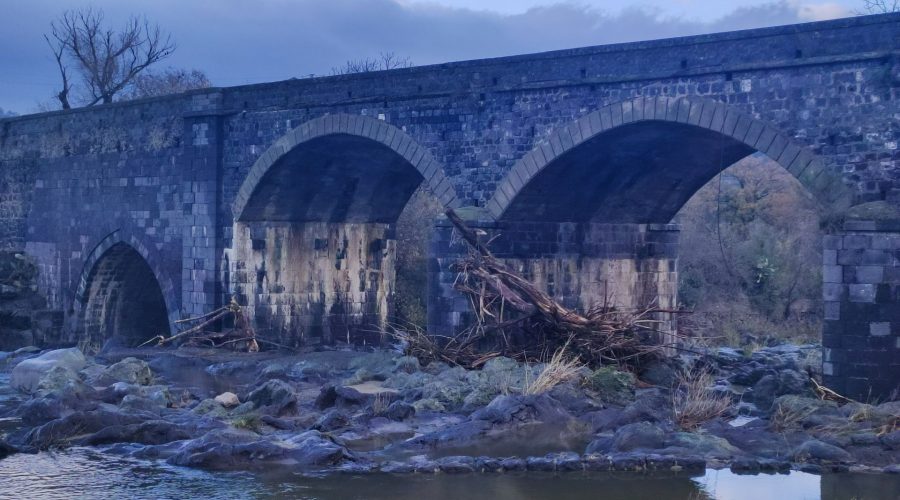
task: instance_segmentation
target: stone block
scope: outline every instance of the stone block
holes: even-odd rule
[[[889,336],[891,333],[891,323],[887,322],[871,322],[870,325],[870,335],[875,336]]]
[[[850,284],[848,287],[848,297],[851,302],[863,302],[868,303],[870,302],[875,303],[876,290],[875,286],[871,284]]]

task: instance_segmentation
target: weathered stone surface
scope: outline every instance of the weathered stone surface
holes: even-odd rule
[[[42,378],[50,374],[55,381],[62,378],[71,379],[77,379],[77,372],[85,366],[86,360],[81,351],[75,348],[50,351],[34,358],[24,360],[16,365],[11,374],[10,383],[12,387],[25,392],[33,392],[40,388]]]

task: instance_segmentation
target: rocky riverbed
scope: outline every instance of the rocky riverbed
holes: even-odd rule
[[[740,473],[779,472],[795,469],[810,472],[854,471],[900,473],[900,402],[838,404],[816,398],[805,369],[818,363],[816,346],[781,345],[762,349],[749,355],[725,347],[695,357],[651,364],[637,376],[607,367],[594,371],[584,368],[571,379],[539,394],[523,394],[523,389],[541,373],[542,365],[525,365],[503,357],[490,360],[478,371],[433,362],[422,367],[418,360],[390,351],[329,350],[288,355],[268,352],[249,354],[197,349],[112,349],[90,358],[74,348],[41,352],[31,348],[0,354],[0,456],[76,446],[94,447],[129,458],[165,460],[169,464],[215,470],[270,470],[278,468],[309,472],[396,473],[538,471],[701,471],[706,468],[729,468]],[[672,388],[679,370],[701,366],[714,376],[709,391],[731,397],[733,405],[723,414],[689,430],[679,428],[673,414]]]

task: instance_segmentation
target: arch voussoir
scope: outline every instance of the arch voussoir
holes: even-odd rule
[[[523,188],[547,166],[585,142],[618,127],[641,121],[671,122],[705,129],[728,137],[754,150],[764,153],[791,173],[816,197],[821,199],[848,198],[853,197],[823,192],[836,190],[845,191],[849,189],[840,181],[840,175],[835,173],[812,153],[809,149],[775,127],[722,102],[698,97],[678,97],[657,96],[653,97],[639,97],[609,104],[580,117],[567,125],[559,127],[519,159],[500,182],[492,197],[485,206],[494,218],[501,218]]]

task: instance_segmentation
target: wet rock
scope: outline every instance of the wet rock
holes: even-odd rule
[[[585,385],[596,393],[598,397],[601,401],[619,405],[624,405],[634,400],[635,388],[635,380],[633,375],[629,373],[620,371],[612,367],[601,367],[590,374],[585,381]]]
[[[610,457],[611,469],[617,471],[641,471],[645,469],[645,459],[643,455],[628,453],[616,454]]]
[[[247,402],[253,403],[254,407],[261,412],[267,413],[279,416],[289,413],[296,413],[298,398],[292,387],[287,382],[276,379],[268,381],[250,393],[247,398]]]
[[[639,375],[639,378],[647,383],[663,387],[672,387],[676,381],[681,368],[677,360],[662,359],[649,362],[643,369]]]
[[[153,380],[153,374],[147,362],[132,357],[128,357],[108,367],[102,372],[92,381],[93,385],[102,386],[107,386],[119,382],[123,382],[136,385],[150,385]]]
[[[78,379],[77,372],[86,366],[86,357],[76,348],[50,351],[36,357],[24,360],[16,365],[11,372],[10,385],[14,388],[23,392],[32,393],[40,388],[41,379],[55,369],[57,378],[61,370],[66,373],[68,379]]]
[[[573,419],[571,415],[560,407],[559,403],[545,393],[538,395],[518,395],[498,396],[486,407],[472,414],[472,419],[486,421],[496,424],[500,424],[532,422],[548,422],[561,423]]]
[[[297,429],[296,423],[292,420],[282,418],[274,417],[270,415],[261,415],[260,420],[263,424],[267,425],[276,429],[289,431]]]
[[[475,462],[475,469],[480,472],[497,472],[502,470],[502,460],[498,458],[482,456],[480,457],[476,457]]]
[[[351,423],[348,417],[342,410],[333,409],[328,411],[320,417],[318,421],[314,424],[313,428],[323,432],[329,432],[346,427]]]
[[[465,456],[452,456],[450,457],[446,457],[436,460],[437,467],[441,472],[453,474],[475,472],[475,460],[473,457]]]
[[[850,441],[853,445],[864,446],[875,445],[879,443],[879,439],[878,435],[873,432],[857,432],[849,436]]]
[[[665,393],[658,389],[645,389],[636,391],[636,398],[634,402],[625,407],[619,417],[613,424],[614,428],[623,425],[638,422],[658,422],[668,420],[671,414],[672,408],[671,398]]]
[[[580,415],[599,410],[602,406],[598,404],[591,398],[587,396],[582,388],[572,383],[564,383],[556,386],[547,393],[550,397],[559,403],[565,410],[574,415]]]
[[[333,368],[327,364],[309,360],[304,360],[293,365],[288,371],[288,377],[295,378],[302,380],[322,380],[330,378],[334,372]]]
[[[228,415],[228,411],[217,402],[212,399],[206,399],[199,402],[191,411],[198,415],[203,415],[216,418],[223,418]]]
[[[892,450],[900,450],[900,429],[883,435],[880,437],[880,441],[885,449]]]
[[[593,455],[609,453],[613,447],[613,433],[606,433],[606,434],[598,436],[587,445],[586,454]]]
[[[176,425],[162,420],[152,420],[137,424],[121,425],[113,425],[106,427],[95,433],[80,440],[80,444],[92,446],[114,443],[137,443],[149,445],[158,445],[188,439],[192,437],[187,431]]]
[[[38,397],[24,402],[16,411],[17,416],[21,418],[23,423],[29,426],[37,426],[62,417],[64,412],[69,411],[57,397]]]
[[[114,407],[110,407],[85,412],[76,412],[49,422],[30,431],[25,438],[26,443],[39,449],[46,449],[53,446],[69,444],[74,437],[97,432],[107,427],[137,424],[155,417],[154,415],[125,413]]]
[[[808,376],[794,370],[782,370],[775,374],[766,375],[753,386],[753,400],[758,407],[764,410],[769,409],[772,405],[777,397],[784,395],[801,395],[810,394],[810,385]]]
[[[850,463],[854,461],[853,457],[843,449],[816,439],[809,439],[796,448],[792,455],[793,459],[798,462],[815,462],[838,463]]]
[[[757,459],[744,457],[735,459],[730,463],[730,471],[740,474],[755,474],[761,472],[761,465]]]
[[[159,415],[161,411],[161,407],[153,400],[135,395],[126,395],[119,405],[120,408],[127,411],[136,412],[136,411],[153,413]]]
[[[770,369],[763,365],[757,362],[752,362],[736,367],[733,373],[728,379],[730,383],[743,386],[753,386],[761,379],[770,372]]]
[[[555,471],[556,467],[555,458],[552,456],[544,456],[542,457],[527,457],[526,462],[527,470],[532,471]]]
[[[1,460],[9,456],[18,452],[18,449],[7,442],[0,436],[0,460]]]
[[[679,432],[668,437],[666,443],[668,451],[672,452],[677,451],[677,454],[688,454],[701,455],[712,458],[723,459],[730,458],[743,452],[734,446],[725,439],[720,437],[705,433],[693,433]]]
[[[293,464],[299,466],[322,466],[335,465],[349,456],[343,448],[316,431],[308,431],[283,440],[275,438],[265,438],[251,432],[231,429],[210,431],[200,438],[186,442],[177,453],[168,459],[169,463],[176,465],[225,470],[234,470],[258,468],[270,463]]]
[[[524,459],[516,457],[508,457],[500,460],[500,467],[505,471],[524,471],[527,467],[527,463]]]
[[[639,423],[629,424],[622,427],[615,432],[612,443],[612,449],[616,451],[630,451],[638,449],[656,449],[664,447],[666,435],[662,429],[648,422],[637,422]]]
[[[226,408],[232,408],[237,406],[241,404],[241,403],[237,395],[231,392],[225,392],[218,395],[213,400],[221,405]]]
[[[402,401],[395,401],[390,404],[385,413],[386,417],[392,420],[401,421],[411,417],[415,414],[416,410],[414,406]]]

